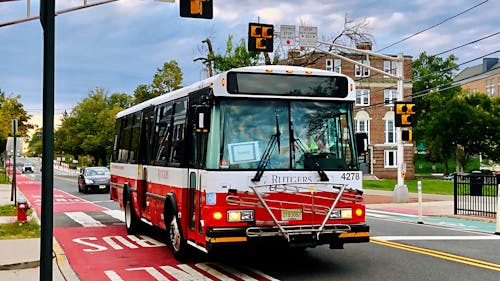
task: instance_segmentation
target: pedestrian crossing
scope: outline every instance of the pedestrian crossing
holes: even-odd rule
[[[74,212],[54,213],[54,227],[99,227],[108,226],[123,225],[125,221],[124,212],[121,210],[104,210],[106,211],[86,212]]]

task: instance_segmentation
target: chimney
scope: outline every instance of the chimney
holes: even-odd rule
[[[495,64],[497,64],[499,59],[497,58],[483,58],[482,71],[482,72],[486,72],[490,70]]]
[[[359,42],[357,43],[356,44],[356,48],[360,50],[366,50],[371,51],[372,49],[372,43],[370,42]]]

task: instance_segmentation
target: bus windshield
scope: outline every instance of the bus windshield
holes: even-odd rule
[[[268,153],[268,161],[264,170],[313,170],[318,163],[322,170],[350,170],[358,168],[354,144],[354,134],[352,126],[352,105],[348,102],[303,101],[261,100],[221,100],[214,110],[215,116],[210,148],[219,147],[218,151],[209,152],[207,167],[219,169],[248,170],[255,170]]]

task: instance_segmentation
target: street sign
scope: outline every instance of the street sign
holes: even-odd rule
[[[293,46],[296,44],[295,43],[296,29],[294,25],[281,25],[280,28],[280,41],[282,46]]]
[[[317,27],[299,26],[299,46],[302,47],[316,47],[317,45]]]

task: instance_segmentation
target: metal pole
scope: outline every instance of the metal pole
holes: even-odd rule
[[[404,145],[402,141],[401,132],[402,131],[400,127],[396,127],[397,156],[397,185],[395,186],[393,200],[396,203],[408,203],[408,189],[404,182],[403,172],[404,160]],[[397,54],[398,61],[397,72],[398,79],[397,84],[397,101],[403,101],[404,99],[404,61],[404,57],[402,53]]]
[[[40,11],[40,20],[43,30],[43,42],[44,46],[43,51],[43,125],[42,141],[43,143],[42,164],[41,218],[40,273],[40,280],[49,281],[53,281],[53,266],[52,262],[53,242],[53,166],[54,144],[54,98],[55,54],[55,0],[41,0]]]
[[[12,190],[14,205],[17,206],[16,204],[17,200],[17,171],[16,166],[17,166],[16,162],[17,156],[17,119],[12,120],[13,127],[12,125],[13,137],[13,147],[14,147],[13,151],[13,155],[12,184]]]
[[[496,219],[496,229],[495,233],[496,235],[500,235],[500,183],[498,183],[497,186],[497,202]],[[500,176],[497,176],[497,182],[500,178]]]
[[[418,198],[418,224],[423,224],[423,217],[422,219],[423,213],[422,195],[422,182],[420,181],[417,182]]]

